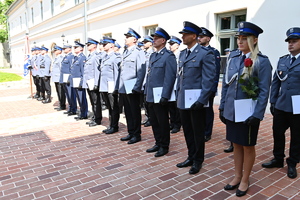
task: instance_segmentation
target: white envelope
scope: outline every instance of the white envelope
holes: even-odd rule
[[[87,80],[87,83],[89,90],[93,90],[95,85],[94,81],[95,83],[94,79],[91,79]]]
[[[73,78],[73,86],[74,88],[78,88],[80,86],[80,82],[81,78]]]
[[[193,104],[197,101],[201,94],[202,89],[188,89],[190,90],[185,90],[185,108],[190,108],[192,104]],[[205,104],[204,107],[209,107],[209,101],[206,106]]]
[[[257,100],[247,99],[241,99],[239,100],[234,100],[235,119],[235,122],[242,122],[244,121],[254,113],[255,107],[257,103]]]
[[[300,114],[300,95],[296,95],[292,96],[292,102],[293,114]]]
[[[70,74],[63,74],[63,82],[66,83],[67,83],[67,82],[69,78]]]
[[[137,78],[133,78],[135,79],[132,79],[124,81],[125,91],[126,89],[126,94],[131,94],[132,93],[132,89],[133,89],[135,84],[137,80]]]
[[[108,83],[108,93],[113,93],[115,89],[115,85],[114,81],[108,81],[107,85]]]
[[[162,90],[164,88],[160,87],[155,87],[157,88],[153,88],[153,93],[154,103],[159,103],[159,102],[161,98]],[[170,97],[169,102],[171,101],[175,101],[175,91],[173,90],[171,94],[171,99]]]

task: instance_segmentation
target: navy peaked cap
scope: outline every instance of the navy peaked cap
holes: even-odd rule
[[[180,34],[185,33],[190,33],[198,35],[202,32],[202,29],[196,25],[191,22],[185,21],[184,20],[183,25],[184,27],[182,31],[179,32]]]
[[[153,38],[150,36],[146,35],[145,37],[144,35],[144,40],[141,42],[149,42],[153,43]]]
[[[239,22],[238,25],[238,33],[237,31],[236,36],[240,35],[244,35],[248,36],[249,35],[253,35],[257,37],[259,36],[259,34],[263,33],[263,30],[258,26],[250,22]]]
[[[290,28],[288,31],[287,29],[286,35],[287,37],[285,41],[287,42],[289,39],[299,39],[300,37],[300,28],[298,27],[294,27]]]
[[[154,34],[151,34],[152,37],[156,36],[165,38],[167,40],[171,39],[170,38],[169,34],[162,28],[161,27],[157,27]]]
[[[211,38],[214,36],[209,30],[204,27],[201,27],[202,31],[202,33],[198,34],[202,36],[207,36]]]
[[[91,38],[88,38],[88,40],[86,44],[96,44],[96,46],[99,42]]]
[[[134,37],[137,39],[141,38],[141,36],[135,31],[131,28],[129,28],[128,32],[123,35],[127,36]]]
[[[171,38],[168,43],[174,43],[181,44],[182,40],[175,36],[171,36]]]
[[[115,43],[115,39],[105,36],[103,36],[103,41],[102,42],[103,44],[112,43],[114,44]]]
[[[39,49],[43,50],[48,51],[48,48],[47,48],[43,46]]]
[[[74,43],[75,43],[73,47],[82,47],[82,49],[85,45],[77,41],[74,41]]]
[[[73,47],[69,44],[64,44],[63,47],[64,48],[62,49],[71,48]]]
[[[62,51],[64,49],[62,47],[55,45],[54,48],[54,50],[58,50]]]

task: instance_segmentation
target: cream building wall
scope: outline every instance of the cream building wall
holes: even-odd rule
[[[25,32],[29,33],[30,46],[33,46],[35,41],[37,46],[44,45],[49,48],[53,42],[61,45],[62,41],[61,34],[66,35],[65,40],[72,44],[75,38],[85,42],[87,36],[99,40],[104,34],[111,33],[113,38],[117,39],[119,45],[124,45],[124,34],[130,27],[139,32],[141,36],[146,35],[145,26],[157,25],[165,29],[170,35],[181,36],[177,33],[183,28],[182,21],[190,21],[207,28],[216,35],[211,40],[211,45],[220,50],[220,44],[218,32],[219,23],[217,18],[220,14],[242,10],[246,10],[246,20],[257,24],[264,29],[264,33],[259,37],[259,42],[260,50],[269,57],[274,69],[279,57],[288,53],[287,48],[287,44],[284,42],[286,30],[291,27],[300,26],[299,22],[300,14],[298,10],[300,4],[300,0],[288,0],[289,3],[285,3],[281,0],[173,0],[87,0],[85,5],[84,0],[78,0],[79,4],[75,4],[76,0],[53,0],[53,15],[51,11],[51,0],[43,0],[43,20],[41,17],[40,0],[16,0],[7,12],[10,29],[10,42],[12,67],[17,68],[22,68],[23,64],[22,58],[24,54],[24,44]],[[85,7],[86,11],[87,32],[85,35]],[[31,14],[31,8],[34,12],[34,23]],[[181,48],[185,48],[182,44]]]

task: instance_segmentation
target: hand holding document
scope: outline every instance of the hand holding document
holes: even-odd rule
[[[89,90],[93,90],[95,85],[94,80],[95,79],[91,79],[87,80],[87,82]]]
[[[160,99],[161,99],[162,91],[163,87],[155,87],[157,88],[153,88],[153,91],[154,103],[159,103]],[[171,94],[171,99],[170,97],[169,102],[171,101],[175,101],[175,91],[173,90]]]
[[[234,100],[235,119],[235,122],[242,122],[244,121],[254,113],[255,107],[257,103],[257,100],[247,99],[241,99],[239,100]]]
[[[73,78],[73,87],[76,88],[80,87],[80,82],[81,78]]]
[[[124,81],[125,91],[126,89],[126,94],[131,94],[132,93],[132,89],[133,89],[135,84],[137,80],[135,77],[134,79],[132,79]]]
[[[202,89],[191,89],[189,90],[185,90],[185,108],[190,108],[192,104],[194,104],[199,98],[201,94]],[[204,105],[204,107],[209,107],[209,103],[206,104],[208,105]]]
[[[115,85],[114,81],[108,81],[108,93],[113,93],[115,89]]]
[[[293,114],[300,114],[300,95],[296,95],[292,96],[292,102]]]
[[[63,74],[63,82],[66,83],[67,83],[69,78],[70,74]]]

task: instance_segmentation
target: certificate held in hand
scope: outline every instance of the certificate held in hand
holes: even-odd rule
[[[188,89],[190,90],[185,90],[185,108],[190,108],[192,104],[194,104],[199,98],[201,94],[202,89]],[[209,102],[203,106],[205,107],[209,107]]]
[[[133,89],[135,84],[137,80],[135,77],[134,79],[132,79],[124,81],[125,91],[126,89],[126,94],[131,94],[132,93],[132,89]]]

